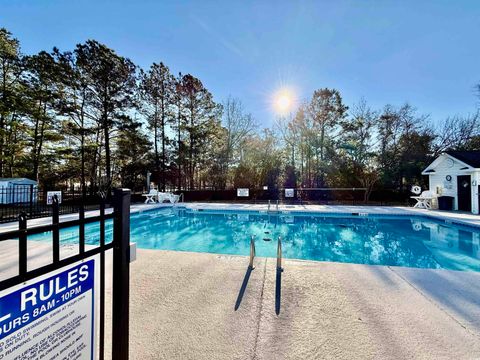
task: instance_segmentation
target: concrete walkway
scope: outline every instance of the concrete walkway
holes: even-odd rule
[[[257,258],[243,294],[239,297],[247,272],[248,259],[244,257],[151,250],[139,250],[138,259],[131,267],[131,328],[130,351],[131,359],[430,359],[467,359],[480,358],[480,284],[480,274],[440,270],[431,270],[291,260],[286,260],[281,278],[281,292],[277,293],[277,278],[274,259]]]

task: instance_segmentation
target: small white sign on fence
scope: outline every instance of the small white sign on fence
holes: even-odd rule
[[[293,198],[294,196],[294,189],[292,188],[288,188],[286,189],[285,190],[285,198]]]
[[[237,188],[237,197],[249,197],[249,189],[247,188]]]
[[[47,205],[52,205],[53,203],[53,199],[55,195],[57,195],[58,203],[61,204],[62,202],[62,192],[60,191],[48,191],[47,194]]]

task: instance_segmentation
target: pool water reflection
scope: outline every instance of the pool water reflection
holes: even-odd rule
[[[365,264],[371,264],[425,268],[439,268],[468,271],[480,271],[479,249],[480,235],[479,229],[448,224],[430,218],[398,216],[370,216],[366,217],[343,215],[329,216],[318,214],[290,214],[270,215],[258,213],[211,212],[193,211],[181,208],[167,208],[131,215],[131,241],[136,242],[139,248],[241,255],[249,255],[250,235],[255,235],[256,253],[260,257],[276,257],[277,237],[282,237],[283,254],[285,258]],[[87,244],[98,244],[99,224],[87,224],[85,231]],[[61,244],[69,244],[78,241],[78,228],[61,229]],[[51,234],[37,234],[29,239],[51,241]],[[106,225],[107,243],[112,237],[112,224],[110,220]]]

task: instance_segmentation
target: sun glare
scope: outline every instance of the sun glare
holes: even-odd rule
[[[287,111],[291,106],[291,101],[290,97],[285,94],[280,96],[279,96],[277,100],[277,105],[280,111]]]
[[[273,106],[276,113],[281,114],[286,114],[294,110],[295,102],[295,97],[292,91],[285,89],[281,89],[274,94],[273,99]]]

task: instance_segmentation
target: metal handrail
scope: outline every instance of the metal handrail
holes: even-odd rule
[[[277,254],[277,270],[283,270],[282,267],[282,249],[281,236],[278,237]]]
[[[250,253],[249,268],[254,269],[253,262],[255,255],[255,235],[251,235],[250,248]]]
[[[279,210],[279,200],[276,200],[275,210],[278,214]],[[267,212],[270,212],[271,204],[271,200],[268,200],[268,205]]]

